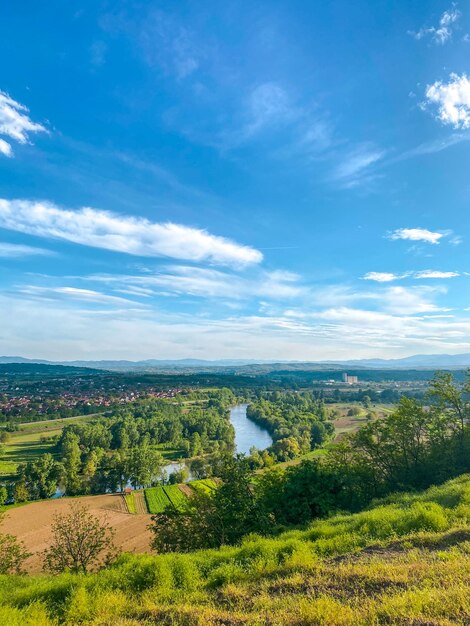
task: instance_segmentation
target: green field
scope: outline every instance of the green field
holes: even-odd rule
[[[193,490],[207,494],[212,492],[216,487],[216,482],[211,479],[203,479],[199,480],[191,481],[190,485]]]
[[[164,512],[170,505],[170,500],[161,486],[148,488],[144,491],[148,509],[151,514],[156,514]]]
[[[132,493],[124,495],[124,498],[128,512],[131,514],[135,514],[137,513],[135,500],[134,497],[134,492],[132,492]]]
[[[148,509],[151,514],[155,514],[162,513],[172,505],[178,510],[183,512],[186,508],[188,495],[183,492],[178,485],[169,485],[167,486],[158,486],[145,489],[145,497]],[[211,479],[205,479],[201,480],[196,480],[186,484],[195,492],[210,493],[217,487],[216,482]]]
[[[179,485],[171,485],[165,486],[163,488],[167,496],[174,508],[180,511],[184,511],[187,506],[187,497],[182,491],[179,487]]]
[[[87,416],[78,416],[69,418],[39,422],[33,422],[22,424],[19,431],[11,433],[11,437],[8,442],[4,445],[4,452],[0,460],[0,477],[4,477],[14,475],[18,465],[38,458],[45,453],[53,453],[54,442],[47,441],[48,438],[58,436],[66,425],[72,422],[85,422],[94,419],[97,415],[89,415]]]

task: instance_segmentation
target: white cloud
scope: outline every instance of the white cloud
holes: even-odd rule
[[[428,36],[437,44],[443,45],[452,38],[454,26],[461,16],[461,12],[453,4],[452,8],[444,12],[440,18],[438,26],[434,27],[423,27],[417,32],[408,32],[418,40],[420,40]]]
[[[0,134],[8,137],[22,144],[28,143],[29,133],[46,132],[45,127],[40,124],[33,122],[28,115],[29,110],[23,105],[11,98],[7,93],[0,91]],[[12,156],[12,152],[11,145],[2,138],[0,141],[0,153],[6,156]]]
[[[459,272],[449,271],[425,270],[420,271],[410,272],[406,272],[402,274],[397,274],[385,272],[368,272],[361,278],[364,280],[369,280],[382,283],[392,282],[401,279],[411,277],[415,279],[446,279],[460,276]]]
[[[194,261],[208,261],[214,263],[240,267],[260,262],[263,258],[261,252],[248,246],[241,245],[223,237],[213,235],[203,230],[172,223],[154,223],[145,218],[125,216],[110,212],[86,207],[78,210],[63,209],[49,202],[0,199],[0,227],[37,236],[63,240],[94,247],[135,255],[153,257],[163,256]]]
[[[416,279],[446,279],[460,276],[458,272],[448,271],[425,270],[415,272],[414,277]]]
[[[277,83],[267,82],[256,85],[249,93],[242,108],[243,113],[238,125],[221,131],[215,143],[213,137],[209,138],[209,143],[223,150],[229,150],[237,148],[261,134],[264,131],[292,123],[303,113],[296,109],[285,89]]]
[[[6,141],[0,138],[0,154],[3,154],[4,156],[11,157],[13,156],[13,153],[11,145]]]
[[[401,228],[390,233],[388,237],[393,240],[423,241],[427,243],[436,244],[440,243],[440,241],[447,233],[431,231],[427,229],[419,228]]]
[[[364,280],[369,280],[382,283],[395,281],[407,275],[399,275],[391,273],[385,272],[373,272],[373,271],[365,274],[363,277]]]
[[[427,86],[425,94],[426,98],[423,108],[435,105],[437,106],[437,113],[436,118],[446,125],[450,125],[457,129],[459,128],[466,129],[470,128],[470,81],[465,74],[459,75],[452,73],[448,82],[437,81],[432,84]]]
[[[432,287],[418,287],[408,288],[400,286],[393,286],[386,289],[382,295],[381,302],[382,308],[389,313],[403,315],[408,315],[431,312],[448,311],[449,309],[437,306],[433,301],[436,296],[447,292],[444,288]]]
[[[54,254],[50,251],[45,249],[29,246],[27,245],[13,244],[4,242],[0,242],[0,258],[16,258],[20,257],[37,255],[44,256]]]

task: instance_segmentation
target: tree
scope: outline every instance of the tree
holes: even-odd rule
[[[269,523],[256,490],[253,486],[248,460],[244,458],[227,459],[224,469],[219,474],[222,478],[222,484],[210,494],[196,494],[188,500],[188,510],[182,513],[171,509],[152,517],[154,523],[151,529],[154,534],[152,545],[159,552],[181,551],[185,552],[203,548],[218,547],[225,544],[233,544],[251,532],[265,532]]]
[[[71,504],[67,513],[55,515],[52,527],[52,544],[44,553],[44,568],[53,573],[68,571],[75,573],[85,573],[89,571],[98,569],[115,558],[116,554],[116,549],[113,542],[114,536],[114,530],[109,525],[90,513],[87,507],[78,503]]]
[[[16,503],[26,502],[29,496],[25,481],[23,479],[15,483],[13,490],[13,498]]]
[[[301,453],[300,447],[297,441],[292,437],[288,437],[279,440],[273,444],[272,449],[273,452],[280,461],[285,461],[293,459]]]
[[[4,505],[6,502],[8,498],[8,490],[6,486],[4,485],[0,485],[0,506]]]
[[[79,444],[80,438],[75,432],[67,432],[63,438],[61,446],[63,473],[63,480],[66,492],[69,495],[74,495],[81,492],[81,488],[80,470],[81,468],[81,452]]]
[[[210,470],[206,461],[204,458],[197,458],[192,460],[190,464],[191,474],[197,479],[203,479],[207,477]]]
[[[343,487],[342,480],[323,463],[315,460],[301,462],[298,466],[289,467],[284,471],[275,469],[261,475],[257,481],[257,486],[264,508],[276,523],[281,525],[304,524],[313,519],[327,515],[334,511],[338,506],[338,497]]]
[[[0,574],[2,575],[12,573],[21,573],[23,562],[31,555],[26,550],[23,543],[19,542],[17,538],[13,535],[0,533]],[[2,520],[2,514],[0,514],[0,524]]]
[[[51,497],[55,493],[58,486],[61,470],[60,465],[56,462],[51,454],[47,453],[36,460],[28,462],[25,466],[20,466],[18,469],[19,476],[24,479],[27,490],[29,495],[29,499],[45,499]]]
[[[140,445],[129,450],[127,461],[127,474],[131,483],[135,488],[142,487],[150,487],[160,473],[163,463],[163,458],[161,454],[151,448],[147,440]]]

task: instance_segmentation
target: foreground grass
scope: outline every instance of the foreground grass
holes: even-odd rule
[[[111,568],[89,576],[27,577],[0,577],[0,624],[50,626],[59,624],[122,625],[260,625],[283,626],[332,625],[345,626],[391,624],[426,626],[469,625],[470,619],[470,476],[465,476],[420,494],[395,496],[367,511],[353,515],[342,515],[313,523],[308,529],[289,532],[274,538],[247,537],[240,546],[187,554],[147,556],[123,555]]]

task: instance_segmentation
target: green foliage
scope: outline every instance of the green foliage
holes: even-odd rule
[[[23,544],[18,541],[14,536],[0,533],[0,574],[15,573],[21,573],[23,564],[26,559],[30,555],[26,550]]]
[[[454,383],[451,374],[438,374],[430,387],[431,406],[427,407],[412,398],[402,398],[395,411],[383,419],[370,422],[354,434],[344,439],[341,444],[332,448],[325,461],[331,471],[344,478],[344,488],[337,505],[350,509],[361,508],[373,498],[395,491],[413,488],[420,489],[470,470],[470,423],[465,416],[470,415],[470,404],[465,400],[468,381],[461,389]]]
[[[247,408],[247,416],[254,421],[269,430],[274,440],[271,450],[272,454],[280,461],[287,461],[313,449],[323,443],[333,433],[333,426],[327,421],[327,413],[323,401],[311,393],[277,392],[259,392]]]
[[[113,543],[114,530],[105,522],[100,521],[97,517],[89,513],[87,507],[77,502],[70,505],[69,512],[56,515],[52,526],[52,543],[44,554],[44,568],[53,573],[59,573],[69,571],[75,573],[84,573],[108,563],[115,555],[115,549]]]
[[[61,475],[61,466],[56,462],[51,454],[44,454],[43,456],[20,467],[18,471],[20,477],[28,494],[28,499],[43,499],[51,497],[55,493],[58,486]]]

